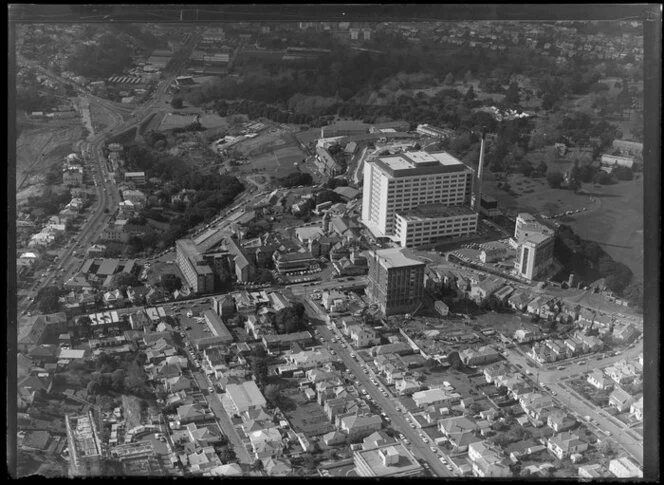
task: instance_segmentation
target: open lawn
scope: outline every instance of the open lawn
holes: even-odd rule
[[[550,188],[544,179],[537,179],[530,181],[520,174],[513,174],[508,177],[509,184],[516,193],[524,195],[514,196],[497,187],[495,181],[487,180],[484,186],[484,193],[497,199],[502,210],[509,216],[524,211],[550,216],[555,213],[579,210],[583,211],[559,221],[571,226],[581,238],[599,243],[612,258],[627,265],[633,272],[637,280],[643,281],[643,223],[643,185],[641,177],[637,174],[638,180],[620,182],[614,185],[595,187],[591,184],[583,184],[582,193],[574,193],[568,190]]]

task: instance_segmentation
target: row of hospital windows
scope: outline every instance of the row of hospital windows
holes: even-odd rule
[[[428,183],[432,183],[444,181],[445,182],[455,180],[463,180],[467,178],[469,174],[465,173],[459,173],[455,174],[451,174],[442,176],[441,175],[433,177],[429,176],[405,179],[398,179],[391,181],[391,185],[404,185]]]
[[[388,202],[387,206],[388,210],[396,210],[408,208],[411,206],[418,207],[422,202],[435,203],[440,203],[444,205],[454,205],[463,202],[465,198],[464,192],[459,194],[449,194],[449,196],[443,199],[436,198],[430,195],[428,196],[413,196],[407,199],[403,199],[397,202],[395,201]]]

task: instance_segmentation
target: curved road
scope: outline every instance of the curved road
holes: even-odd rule
[[[36,68],[46,75],[60,82],[73,86],[80,95],[101,108],[109,111],[114,123],[95,134],[90,134],[87,141],[81,144],[81,151],[85,160],[92,160],[96,161],[97,183],[97,201],[94,214],[84,223],[78,236],[75,237],[75,243],[71,243],[66,246],[54,271],[48,273],[45,280],[33,287],[36,292],[52,283],[56,279],[61,279],[76,271],[79,262],[74,258],[73,253],[77,248],[84,248],[95,241],[106,225],[110,216],[108,214],[114,212],[121,199],[113,179],[109,178],[106,162],[103,156],[102,148],[105,141],[109,138],[139,125],[160,108],[159,103],[164,102],[162,98],[185,64],[198,40],[198,36],[193,36],[177,55],[177,60],[172,69],[172,73],[162,81],[155,91],[150,102],[134,112],[131,121],[125,122],[123,116],[118,111],[130,112],[132,108],[99,98],[72,81],[56,75],[34,62],[18,56],[19,62]],[[25,298],[17,304],[19,314],[27,309],[31,303]]]

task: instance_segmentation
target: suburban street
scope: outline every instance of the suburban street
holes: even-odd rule
[[[643,451],[642,438],[626,425],[618,425],[606,412],[582,398],[568,387],[563,381],[569,377],[587,373],[594,368],[606,367],[620,360],[636,358],[643,350],[642,342],[638,343],[616,356],[610,356],[598,360],[592,356],[586,356],[578,357],[572,362],[552,364],[552,368],[530,367],[527,363],[529,359],[513,349],[507,349],[507,360],[514,364],[518,365],[525,371],[530,371],[532,379],[546,385],[554,392],[557,399],[581,421],[586,421],[585,416],[588,416],[597,423],[600,430],[609,432],[620,445],[640,463],[643,464]],[[557,370],[556,366],[565,365],[565,369]],[[579,363],[585,361],[584,365]]]
[[[206,399],[210,408],[218,419],[223,432],[227,436],[235,451],[237,457],[241,463],[251,464],[256,460],[249,454],[235,428],[232,424],[229,417],[220,400],[219,394],[215,392],[206,396]]]
[[[395,403],[390,398],[389,392],[380,383],[377,385],[371,382],[370,369],[365,370],[350,354],[346,346],[341,343],[333,343],[331,338],[342,336],[337,328],[335,332],[329,329],[321,321],[325,315],[318,313],[309,305],[305,305],[308,314],[315,323],[315,327],[351,373],[357,380],[357,388],[365,390],[390,419],[392,427],[403,434],[411,443],[407,446],[417,457],[425,460],[435,475],[444,477],[455,476],[440,461],[440,457],[430,449],[430,445],[424,443],[420,435],[406,420],[403,413],[397,411]],[[387,397],[382,394],[383,390],[389,393]]]

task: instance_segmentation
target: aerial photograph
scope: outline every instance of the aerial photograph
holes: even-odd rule
[[[202,13],[196,22],[46,22],[15,25],[15,95],[15,161],[15,245],[16,357],[16,444],[16,477],[413,477],[605,480],[644,477],[644,132],[644,29],[642,20],[596,21],[374,21],[338,20],[210,22]]]

